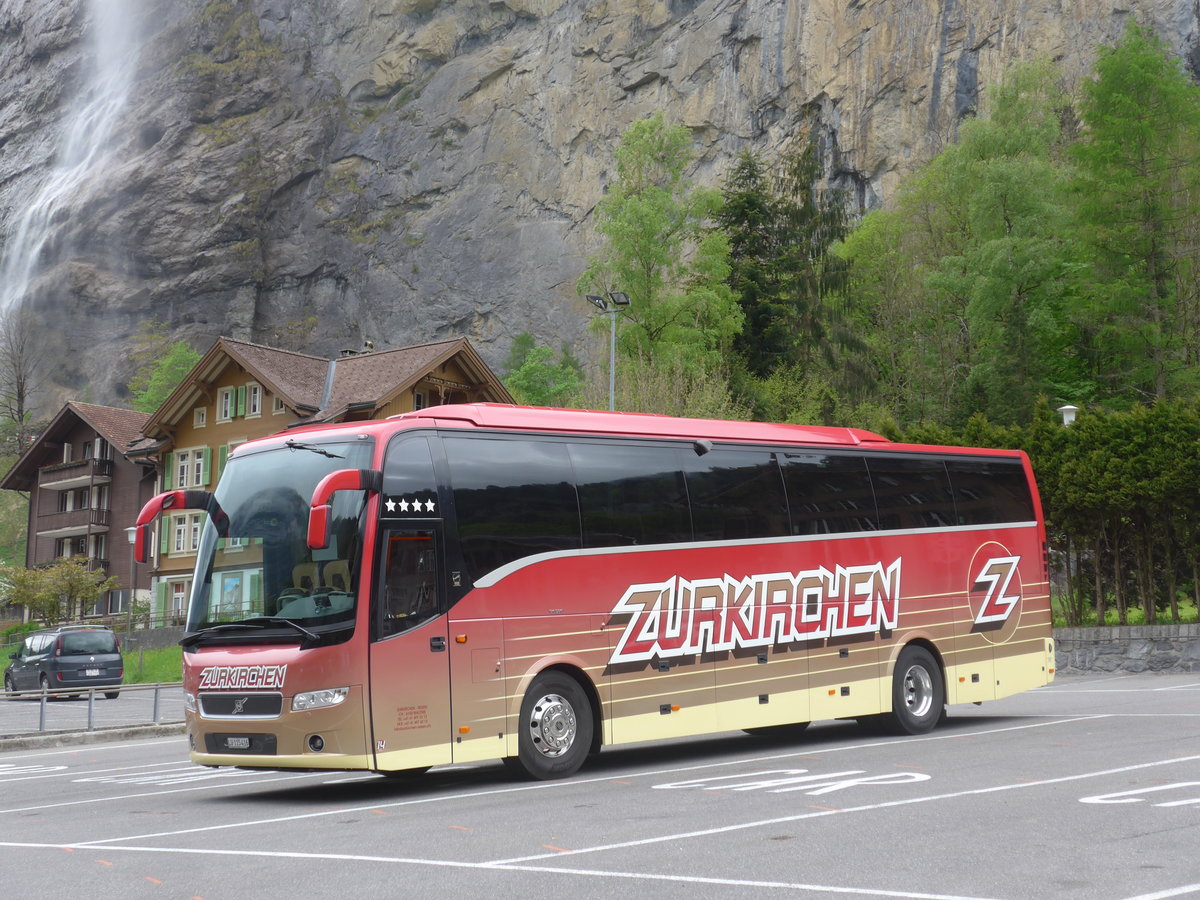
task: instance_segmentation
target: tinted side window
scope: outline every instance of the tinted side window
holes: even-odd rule
[[[943,460],[938,458],[894,456],[872,456],[867,459],[878,510],[880,527],[886,530],[942,527],[956,524],[953,498]]]
[[[466,571],[473,579],[516,559],[537,553],[575,549],[580,547],[579,513],[565,444],[549,441],[446,437],[442,438],[450,472],[460,547]]]
[[[600,547],[684,542],[692,540],[690,513],[678,449],[674,447],[630,444],[572,444],[570,450],[578,489],[585,547]]]
[[[832,454],[815,451],[783,454],[781,460],[791,514],[791,529],[793,534],[802,535],[871,531],[877,528],[875,501],[865,460],[862,456]]]
[[[1033,521],[1035,517],[1030,490],[1022,463],[1017,459],[989,459],[958,457],[946,461],[953,492],[958,523],[966,525]]]
[[[684,452],[686,481],[692,516],[694,539],[698,541],[739,539],[784,536],[788,534],[787,501],[779,468],[769,450],[713,449],[702,457]]]
[[[395,517],[440,518],[443,512],[438,508],[437,483],[427,438],[423,436],[401,438],[388,447],[384,469],[382,516],[389,518]]]

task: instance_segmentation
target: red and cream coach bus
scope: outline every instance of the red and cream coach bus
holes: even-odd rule
[[[381,421],[301,428],[242,445],[231,456],[214,493],[175,490],[155,497],[139,514],[137,555],[144,560],[150,522],[163,510],[207,510],[183,645],[188,734],[194,762],[212,766],[370,770],[388,774],[496,757],[535,778],[568,776],[601,746],[733,730],[797,730],[815,719],[872,718],[902,733],[923,733],[937,724],[946,704],[988,701],[1050,682],[1054,665],[1042,519],[1029,462],[1021,452],[904,445],[858,430],[485,405],[439,406]]]

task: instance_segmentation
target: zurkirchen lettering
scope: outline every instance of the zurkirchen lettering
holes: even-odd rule
[[[200,672],[199,690],[282,689],[285,681],[287,665],[235,666],[210,666]]]
[[[855,566],[821,567],[800,572],[753,575],[738,579],[728,576],[690,581],[677,575],[661,583],[631,585],[611,613],[631,616],[609,662],[620,663],[803,642],[829,637],[868,633],[896,627],[900,598],[901,557],[886,566],[881,562]]]

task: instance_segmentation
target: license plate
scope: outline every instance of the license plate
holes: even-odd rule
[[[85,677],[97,677],[101,674],[101,670],[98,668],[86,668],[84,672]]]
[[[250,748],[250,737],[227,737],[226,744],[227,748],[233,750],[245,750]]]

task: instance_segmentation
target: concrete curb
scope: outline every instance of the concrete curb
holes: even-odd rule
[[[0,736],[0,752],[55,748],[108,742],[143,737],[157,737],[182,736],[185,732],[185,724],[180,722],[149,725],[109,727],[80,732],[50,732]]]

